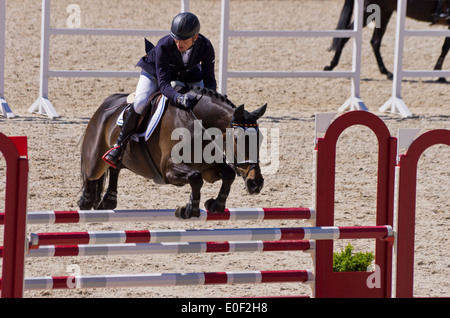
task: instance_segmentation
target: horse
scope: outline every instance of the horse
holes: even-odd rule
[[[239,160],[236,159],[237,137],[229,132],[242,131],[250,127],[257,132],[257,156],[259,156],[260,134],[257,121],[266,111],[267,104],[251,112],[247,111],[243,104],[237,107],[225,96],[206,88],[194,87],[187,92],[195,96],[197,103],[193,110],[184,109],[168,102],[160,122],[147,141],[141,138],[139,142],[130,140],[124,152],[121,164],[115,168],[108,165],[102,160],[102,156],[114,143],[120,131],[116,121],[128,104],[127,99],[128,94],[114,94],[106,98],[91,118],[84,133],[81,149],[82,194],[77,203],[81,210],[99,209],[100,210],[115,209],[117,205],[117,188],[120,169],[127,169],[158,184],[169,184],[177,186],[190,185],[191,191],[188,203],[175,209],[175,216],[179,218],[200,217],[200,191],[205,181],[211,183],[222,180],[222,184],[217,198],[205,201],[205,208],[212,213],[224,213],[226,200],[236,176],[242,176],[248,194],[258,194],[263,187],[264,181],[259,164],[259,157],[249,160],[250,146],[247,142]],[[179,148],[181,142],[192,149],[202,150],[204,155],[209,148],[217,160],[206,160],[202,154],[200,159],[194,160],[200,154],[192,152],[189,159],[188,147]],[[233,141],[228,141],[233,151],[223,151],[217,140],[226,136]],[[109,184],[102,199],[101,196],[107,174],[109,174]],[[208,139],[206,133],[215,128],[222,136],[216,134]],[[195,130],[199,122],[205,135],[199,137]],[[176,129],[186,132],[182,134],[174,135]],[[201,149],[195,147],[200,139]],[[213,140],[216,144],[211,147]],[[160,93],[158,100],[162,98]]]
[[[380,50],[382,39],[384,35],[389,21],[392,14],[397,8],[397,0],[364,0],[364,9],[363,26],[366,26],[368,16],[367,7],[373,4],[378,5],[381,11],[379,21],[377,21],[378,26],[375,28],[370,42],[376,58],[380,72],[386,75],[388,79],[393,79],[393,74],[385,67]],[[433,22],[432,15],[437,5],[437,0],[408,0],[406,16],[419,21],[429,22]],[[336,29],[353,29],[353,23],[351,21],[354,4],[354,0],[346,0],[339,19],[338,24]],[[343,49],[349,38],[334,38],[331,47],[327,50],[336,52],[329,66],[324,67],[324,71],[331,71],[337,66]],[[446,56],[450,48],[450,37],[446,37],[439,57],[435,65],[434,70],[441,70]],[[450,26],[450,19],[437,23]],[[437,82],[446,82],[446,78],[439,78]],[[446,5],[448,9],[448,0]]]

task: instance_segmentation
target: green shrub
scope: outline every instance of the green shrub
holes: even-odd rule
[[[333,271],[336,272],[364,271],[366,271],[368,267],[374,259],[374,254],[370,252],[362,253],[364,252],[353,253],[354,247],[350,244],[348,244],[344,251],[333,253]]]

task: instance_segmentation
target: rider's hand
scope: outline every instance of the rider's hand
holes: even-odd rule
[[[182,94],[177,97],[177,104],[185,108],[189,109],[193,109],[197,102],[197,101],[194,96],[187,94]]]

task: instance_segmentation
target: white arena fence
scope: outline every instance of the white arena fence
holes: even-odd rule
[[[11,118],[15,117],[4,97],[4,71],[5,53],[4,49],[5,45],[5,32],[6,34],[5,26],[6,0],[0,0],[0,106],[0,113],[6,118]]]
[[[353,110],[368,110],[360,98],[360,75],[363,5],[363,0],[355,0],[356,5],[355,16],[356,21],[354,30],[310,31],[260,31],[256,30],[250,31],[229,30],[230,0],[222,0],[221,35],[219,75],[219,92],[226,94],[227,79],[231,77],[266,77],[289,78],[301,77],[310,78],[314,77],[325,78],[352,78],[351,96],[341,107],[338,111]],[[349,71],[340,71],[330,72],[324,71],[260,72],[228,71],[228,39],[233,36],[258,37],[354,37],[353,60],[353,69]],[[140,73],[136,71],[82,71],[50,70],[49,65],[49,41],[51,35],[98,35],[121,36],[163,36],[168,34],[168,30],[142,30],[108,29],[64,28],[51,28],[50,23],[50,6],[51,0],[42,0],[41,60],[40,71],[40,86],[39,97],[27,111],[44,115],[53,118],[59,117],[48,97],[48,81],[50,77],[137,77]],[[181,0],[181,11],[189,11],[189,0]]]
[[[450,30],[409,30],[405,29],[406,12],[407,6],[407,1],[398,0],[397,7],[397,15],[396,38],[395,50],[394,73],[392,96],[384,105],[380,107],[379,111],[384,112],[389,112],[399,114],[403,117],[412,117],[412,114],[404,102],[401,97],[401,89],[402,79],[405,77],[433,77],[437,76],[442,77],[450,77],[450,70],[445,71],[441,70],[431,70],[427,71],[423,70],[408,71],[403,69],[404,38],[407,36],[424,36],[428,37],[433,36],[441,36],[450,37]]]
[[[40,77],[40,87],[39,96],[28,110],[29,112],[46,115],[51,118],[55,118],[59,116],[48,98],[48,81],[50,77],[139,77],[139,71],[81,71],[51,70],[49,68],[50,35],[79,35],[112,36],[164,36],[168,34],[169,30],[133,29],[103,29],[99,28],[95,29],[83,28],[52,28],[50,25],[51,0],[42,0],[41,54]],[[181,12],[188,11],[189,9],[190,0],[181,0]]]
[[[301,30],[289,31],[277,30],[273,31],[261,30],[252,30],[246,31],[229,29],[230,4],[230,0],[222,0],[221,15],[220,67],[219,74],[220,83],[218,89],[222,94],[226,94],[228,78],[259,78],[263,77],[270,78],[352,78],[351,92],[351,96],[339,109],[339,111],[354,110],[367,110],[367,109],[360,97],[360,80],[361,58],[362,34],[364,10],[363,0],[355,0],[354,30],[339,30],[307,31]],[[286,72],[272,71],[232,71],[228,70],[228,43],[230,37],[337,37],[341,38],[354,37],[352,71],[290,71]]]
[[[354,30],[311,31],[295,30],[276,30],[272,31],[262,30],[229,30],[230,0],[221,0],[221,31],[220,40],[219,91],[226,95],[228,78],[337,78],[351,78],[351,97],[337,110],[341,112],[349,110],[368,110],[360,97],[360,82],[362,31],[364,9],[363,0],[355,0]],[[342,38],[353,37],[353,58],[351,71],[290,71],[285,72],[273,71],[233,71],[228,69],[228,43],[230,37],[338,37]],[[49,61],[50,35],[57,35],[153,36],[163,36],[168,34],[168,30],[124,29],[116,29],[58,28],[51,28],[50,23],[50,8],[51,0],[42,0],[41,54],[40,69],[40,84],[39,97],[27,111],[44,115],[53,118],[59,117],[48,97],[48,82],[50,77],[138,77],[139,71],[81,71],[53,70],[49,69]],[[434,70],[426,71],[422,70],[414,71],[403,70],[402,64],[404,41],[404,36],[450,36],[450,30],[405,30],[406,8],[406,2],[398,0],[396,39],[393,88],[391,97],[378,111],[399,114],[403,117],[411,117],[412,115],[401,97],[401,85],[403,77],[450,77],[450,71]],[[4,97],[4,66],[5,18],[6,0],[0,0],[0,90],[1,114],[6,118],[13,118],[14,115]],[[181,0],[181,12],[189,10],[190,0]]]

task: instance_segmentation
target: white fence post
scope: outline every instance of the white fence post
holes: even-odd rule
[[[221,25],[221,41],[219,85],[219,90],[222,94],[226,94],[227,86],[227,79],[231,77],[240,78],[256,77],[279,78],[295,78],[299,77],[308,78],[351,78],[352,82],[351,97],[343,104],[339,110],[345,111],[346,109],[355,110],[368,110],[360,98],[360,76],[361,54],[362,28],[363,15],[364,9],[363,4],[363,0],[355,0],[356,5],[354,30],[311,31],[265,31],[255,30],[249,31],[229,30],[229,23],[230,7],[229,0],[222,0]],[[228,38],[233,36],[238,37],[339,37],[341,38],[354,37],[353,58],[353,66],[352,71],[300,71],[278,72],[269,71],[265,72],[259,71],[228,71]]]
[[[37,113],[41,114],[46,115],[51,118],[55,118],[59,117],[48,98],[48,90],[49,68],[49,51],[50,29],[50,15],[51,7],[50,0],[42,0],[42,10],[41,33],[41,44],[40,67],[40,85],[39,96],[37,99],[28,110],[29,112],[33,113]]]
[[[6,25],[5,21],[6,15],[6,0],[0,0],[0,100],[1,108],[0,106],[1,114],[6,118],[11,118],[15,117],[4,97],[4,72],[5,50],[5,41]]]
[[[228,48],[229,40],[228,42],[229,34],[229,17],[230,5],[228,0],[222,0],[221,5],[221,22],[220,45],[220,55],[219,76],[219,80],[218,91],[222,93],[222,94],[226,94],[227,89],[228,67]]]
[[[397,0],[397,17],[396,36],[395,55],[392,97],[379,108],[379,112],[388,112],[401,115],[403,117],[412,117],[412,114],[402,99],[401,94],[401,84],[403,77],[432,77],[436,76],[443,77],[450,77],[450,71],[435,70],[429,71],[407,71],[403,70],[403,62],[404,40],[404,36],[443,36],[450,37],[450,30],[405,30],[405,21],[406,17],[407,1]]]
[[[354,31],[355,33],[353,43],[353,50],[352,71],[354,72],[354,76],[352,78],[351,97],[337,110],[340,112],[344,112],[348,110],[367,110],[366,106],[365,106],[360,97],[360,77],[361,64],[362,42],[363,16],[364,18],[364,5],[363,1],[355,1],[355,8]]]
[[[43,114],[51,118],[55,118],[59,117],[48,98],[48,83],[49,77],[139,77],[139,71],[83,71],[53,70],[49,70],[49,41],[51,35],[85,35],[108,36],[164,36],[169,34],[169,30],[126,29],[106,29],[98,28],[94,29],[80,28],[51,28],[50,23],[51,0],[42,0],[41,56],[40,75],[40,93],[37,99],[28,110],[29,112]],[[181,0],[181,11],[188,11],[190,0]]]
[[[181,0],[181,12],[188,12],[189,10],[190,0]]]

